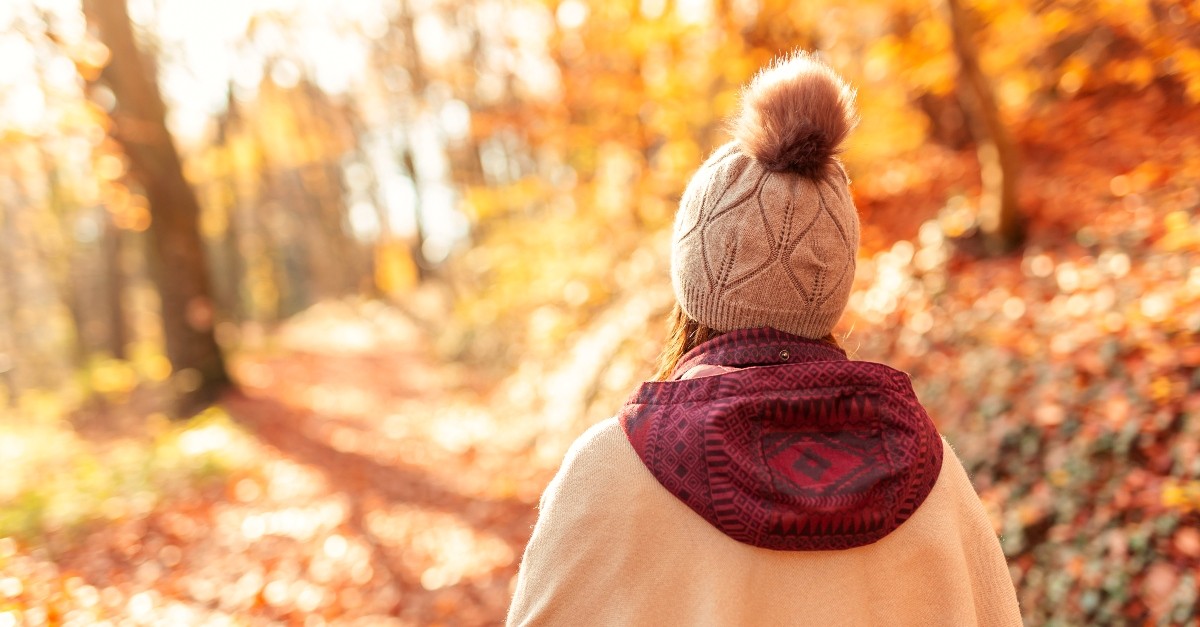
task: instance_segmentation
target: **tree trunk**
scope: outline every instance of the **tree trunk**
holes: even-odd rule
[[[227,208],[228,216],[228,223],[221,241],[221,256],[225,258],[224,270],[225,296],[224,306],[226,313],[234,322],[241,323],[248,319],[242,284],[247,265],[242,257],[239,214],[242,210],[242,201],[238,199],[236,187],[232,183],[221,182],[230,188],[230,202]]]
[[[77,368],[84,368],[97,344],[92,322],[95,318],[88,313],[82,304],[95,299],[100,292],[94,288],[99,278],[90,246],[73,247],[63,246],[55,250],[45,250],[35,237],[31,242],[42,267],[46,268],[72,321],[75,333],[70,352],[71,365]],[[45,209],[53,219],[59,232],[63,232],[69,211],[64,202],[64,195],[55,157],[45,146],[39,146],[38,150],[46,186]]]
[[[18,375],[16,359],[22,354],[21,339],[23,330],[19,328],[21,296],[18,292],[17,264],[13,258],[14,252],[20,253],[17,243],[17,230],[14,223],[13,207],[20,205],[9,202],[8,198],[0,197],[0,241],[4,241],[4,246],[0,246],[0,285],[0,329],[4,333],[0,338],[0,385],[3,389],[0,399],[6,402],[0,406],[16,407],[21,388],[17,380]],[[0,184],[0,191],[4,191],[4,186]]]
[[[113,223],[111,217],[105,212],[105,229],[103,235],[103,250],[106,279],[104,289],[107,308],[107,333],[106,337],[108,351],[115,359],[126,359],[130,337],[125,309],[126,275],[122,259],[124,255],[124,235],[121,229]]]
[[[401,0],[393,25],[403,37],[402,63],[410,78],[412,91],[404,120],[400,125],[405,143],[400,156],[402,166],[412,181],[414,193],[414,207],[415,237],[410,248],[412,258],[417,266],[417,283],[423,283],[431,279],[434,269],[425,254],[425,244],[428,231],[420,183],[413,154],[414,144],[412,139],[413,123],[422,108],[420,103],[425,99],[428,82],[415,34],[415,18],[410,0]]]
[[[945,0],[953,38],[953,46],[960,65],[960,92],[968,115],[972,134],[976,143],[983,187],[980,202],[980,225],[985,248],[994,255],[1014,250],[1024,241],[1025,233],[1024,222],[1018,203],[1018,183],[1020,160],[1015,144],[1003,123],[993,89],[979,64],[977,51],[973,39],[975,30],[961,0]]]
[[[412,182],[414,194],[414,207],[415,236],[410,248],[411,255],[416,264],[417,272],[417,282],[422,283],[427,281],[431,278],[434,269],[425,255],[425,244],[428,232],[420,187],[420,183],[412,153],[412,143],[406,132],[406,141],[407,145],[403,150],[401,158],[404,167]]]
[[[152,74],[152,64],[145,62],[136,44],[124,0],[85,0],[85,15],[111,53],[111,60],[101,77],[118,100],[113,113],[113,136],[129,158],[132,176],[141,184],[148,198],[151,221],[152,276],[161,299],[161,312],[167,355],[175,372],[180,394],[178,412],[182,417],[210,403],[230,382],[213,330],[214,307],[203,245],[198,226],[199,207],[197,198],[184,177],[178,152],[165,124],[165,107]]]

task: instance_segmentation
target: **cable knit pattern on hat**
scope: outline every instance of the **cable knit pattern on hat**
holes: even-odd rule
[[[671,274],[676,297],[685,312],[700,323],[720,331],[765,326],[809,338],[822,338],[831,332],[845,309],[854,277],[859,235],[859,219],[848,188],[849,180],[835,155],[855,121],[853,93],[831,69],[803,52],[785,59],[760,73],[744,91],[741,116],[734,122],[737,139],[716,150],[694,175],[681,200],[674,226]]]

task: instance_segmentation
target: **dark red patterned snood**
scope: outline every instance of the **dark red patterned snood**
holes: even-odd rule
[[[622,409],[618,418],[641,460],[665,488],[726,535],[746,544],[777,550],[834,550],[861,546],[881,539],[910,517],[931,491],[943,463],[940,436],[914,395],[908,375],[881,364],[849,360],[839,348],[767,328],[731,331],[699,346],[684,357],[676,371],[676,378],[699,364],[734,366],[741,370],[695,379],[643,383]]]

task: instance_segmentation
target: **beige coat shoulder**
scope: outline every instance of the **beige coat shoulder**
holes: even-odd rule
[[[1014,589],[998,540],[962,466],[947,443],[939,481],[918,511],[895,531],[875,544],[842,551],[784,552],[752,547],[730,539],[665,490],[644,466],[614,418],[595,425],[575,442],[542,498],[539,518],[524,556],[508,618],[509,625],[821,625],[1019,626],[1021,622]]]

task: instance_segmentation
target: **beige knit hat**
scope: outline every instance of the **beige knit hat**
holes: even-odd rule
[[[859,241],[859,220],[848,188],[849,179],[837,158],[840,145],[855,124],[854,93],[833,70],[807,53],[797,53],[782,59],[760,72],[743,92],[741,113],[731,126],[736,139],[716,150],[694,175],[682,198],[674,225],[671,271],[675,295],[687,316],[718,331],[765,326],[817,340],[832,332],[847,303],[856,267],[855,259]]]

